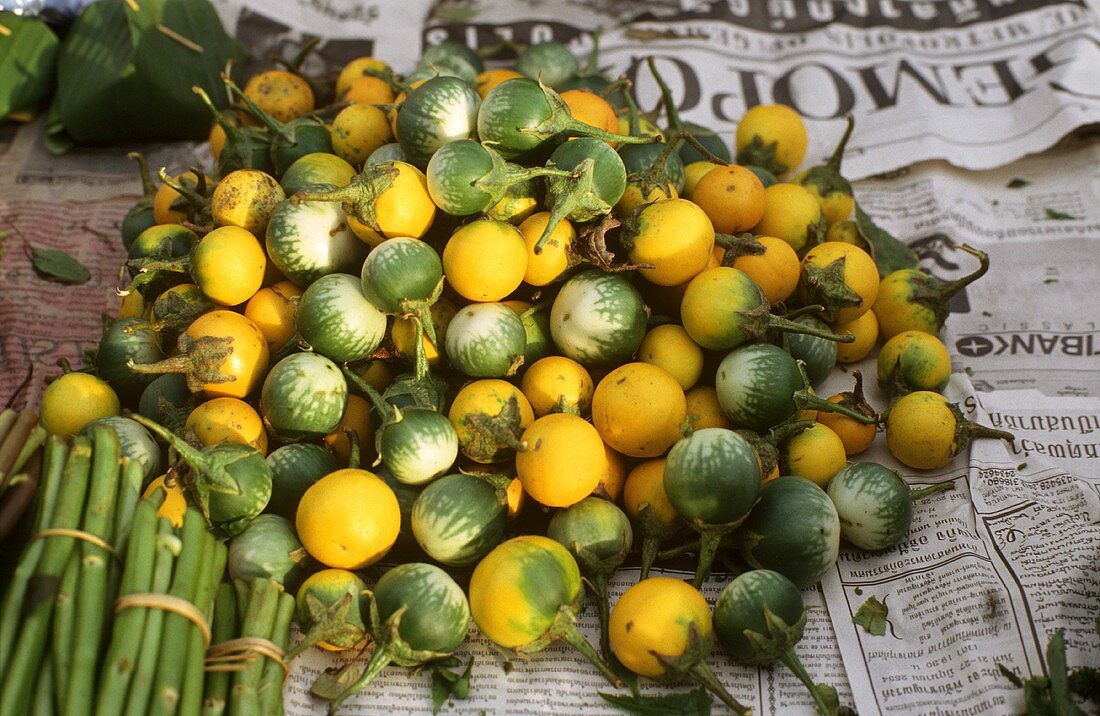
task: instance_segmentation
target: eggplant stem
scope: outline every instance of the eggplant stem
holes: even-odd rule
[[[734,712],[741,715],[751,714],[751,709],[742,704],[728,692],[705,662],[700,660],[687,672],[692,678],[714,694]]]
[[[623,688],[623,683],[603,660],[575,625],[575,617],[571,609],[567,604],[560,608],[552,626],[549,631],[551,636],[561,639],[579,651],[588,661],[592,663],[609,682],[617,688]]]
[[[953,490],[955,484],[951,481],[940,483],[928,487],[917,489],[909,489],[909,498],[914,501],[921,499],[935,493]]]
[[[826,164],[831,170],[839,174],[844,151],[854,128],[854,118],[851,114],[846,117],[847,126],[843,134],[841,139]]]
[[[335,716],[343,702],[366,687],[392,660],[392,656],[385,647],[380,645],[376,648],[364,670],[357,680],[340,694],[330,705],[328,709],[329,716]]]
[[[806,687],[813,699],[816,708],[821,716],[830,716],[834,711],[824,697],[820,690],[809,675],[792,649],[788,647],[779,654],[779,659]]]

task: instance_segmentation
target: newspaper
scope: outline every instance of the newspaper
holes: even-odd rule
[[[445,713],[468,714],[595,714],[610,716],[623,713],[600,698],[599,692],[622,695],[630,692],[616,690],[590,665],[564,644],[558,643],[522,661],[494,646],[472,628],[470,640],[455,653],[464,663],[473,658],[470,697],[448,702]],[[738,666],[717,648],[707,663],[734,697],[758,714],[814,714],[812,701],[803,685],[779,663],[761,669]],[[836,686],[842,703],[852,703],[844,676],[844,667],[820,590],[811,588],[804,593],[807,615],[804,641],[796,648],[801,661],[816,680]],[[342,711],[350,716],[376,714],[383,710],[399,714],[423,714],[426,709],[431,677],[425,672],[414,676],[401,667],[390,666],[363,692],[350,699]],[[324,668],[345,665],[350,659],[329,656],[315,649],[303,654],[284,693],[287,714],[324,714],[324,705],[308,695],[309,685]],[[621,569],[609,586],[612,601],[639,579],[639,569]],[[686,691],[695,685],[688,682],[665,684],[643,679],[639,685],[643,695]],[[598,643],[598,627],[593,604],[578,619],[579,627],[593,645]],[[720,580],[711,580],[702,591],[712,604],[724,586]],[[688,572],[665,571],[666,576],[691,579]]]
[[[730,138],[743,111],[759,103],[791,104],[805,117],[811,139],[808,157],[815,161],[828,156],[842,133],[846,114],[854,116],[858,129],[847,148],[845,175],[861,179],[930,159],[943,159],[967,169],[989,169],[1050,147],[1075,128],[1100,121],[1100,92],[1095,81],[1100,67],[1100,29],[1095,11],[1081,0],[1060,3],[1041,0],[952,0],[929,2],[889,0],[698,0],[562,2],[494,0],[438,2],[424,36],[429,45],[449,38],[482,47],[508,40],[524,43],[554,40],[567,43],[580,56],[592,49],[592,29],[601,28],[599,67],[613,77],[624,74],[636,84],[642,107],[654,107],[659,93],[644,64],[652,54],[678,101],[684,119],[701,123]]]
[[[361,0],[217,0],[223,18],[261,65],[269,54],[290,54],[304,38],[323,38],[306,72],[328,72],[350,57],[371,53],[407,72],[424,47],[451,38],[482,48],[501,41],[561,40],[581,56],[593,46],[593,30],[602,27],[600,68],[633,79],[643,109],[655,106],[657,94],[642,61],[653,53],[687,119],[712,126],[729,140],[741,111],[756,102],[789,101],[806,114],[811,140],[807,166],[829,155],[849,112],[858,122],[844,165],[861,205],[883,226],[916,249],[925,269],[946,280],[970,274],[977,263],[952,245],[965,242],[990,254],[990,273],[955,296],[944,336],[956,370],[946,393],[973,419],[1017,434],[1014,444],[980,439],[945,469],[920,473],[896,463],[880,441],[858,460],[874,460],[898,469],[914,487],[950,481],[955,489],[919,500],[908,540],[878,555],[844,547],[835,569],[803,595],[808,611],[806,635],[795,650],[815,681],[830,684],[861,713],[1014,713],[1023,711],[1022,694],[998,673],[998,663],[1023,675],[1045,673],[1044,649],[1054,630],[1065,629],[1069,666],[1100,664],[1100,643],[1093,628],[1100,600],[1100,272],[1095,256],[1100,234],[1100,83],[1100,25],[1096,3],[1031,0],[744,0],[635,3],[616,0],[389,2]],[[126,256],[117,237],[118,221],[140,193],[135,167],[124,155],[135,148],[172,172],[210,163],[203,143],[92,147],[54,158],[43,148],[41,123],[0,131],[0,398],[35,401],[61,358],[77,363],[99,338],[101,315],[117,312],[119,269]],[[444,707],[454,713],[618,713],[595,693],[612,690],[588,664],[559,644],[523,662],[500,653],[473,630],[458,657],[474,660],[471,696]],[[718,649],[707,661],[733,694],[760,714],[813,713],[803,686],[783,666],[738,667]],[[349,702],[348,713],[425,713],[429,703],[429,676],[390,666],[370,688]],[[91,281],[63,288],[35,276],[26,257],[29,246],[65,248],[92,271]],[[318,671],[345,659],[310,649],[296,663],[285,693],[289,714],[323,713],[307,689]],[[887,634],[873,637],[852,619],[872,595],[887,606]],[[872,405],[885,408],[870,359],[860,366]],[[828,395],[851,387],[849,371],[837,371],[818,392]],[[612,600],[637,579],[637,569],[622,569],[611,582]],[[690,686],[641,681],[644,693],[665,693]],[[597,636],[591,604],[579,624],[592,641]],[[718,574],[703,592],[712,603],[728,576]]]

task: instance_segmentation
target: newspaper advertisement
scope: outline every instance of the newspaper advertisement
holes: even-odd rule
[[[1046,673],[1045,648],[1053,632],[1064,629],[1070,666],[1100,664],[1100,642],[1094,629],[1100,596],[1100,275],[1095,255],[1100,242],[1100,23],[1096,3],[1025,0],[761,0],[630,2],[615,0],[392,2],[357,0],[218,0],[220,15],[261,66],[270,54],[287,54],[311,37],[322,38],[306,72],[330,72],[352,57],[370,53],[407,72],[425,47],[452,38],[483,49],[506,39],[521,43],[559,39],[583,58],[601,27],[599,65],[605,75],[630,77],[643,109],[655,107],[659,96],[643,62],[652,53],[678,101],[683,118],[713,127],[729,141],[745,107],[764,102],[792,103],[805,117],[811,140],[805,167],[830,154],[849,113],[857,122],[844,165],[861,206],[883,227],[917,250],[922,267],[944,280],[959,280],[976,270],[976,260],[953,247],[964,242],[990,254],[990,272],[955,295],[944,335],[956,371],[946,393],[975,421],[1015,433],[1013,444],[978,440],[945,469],[920,473],[898,464],[880,440],[856,460],[874,460],[899,470],[913,487],[951,482],[953,489],[919,500],[907,541],[875,555],[843,546],[838,563],[817,588],[805,590],[806,634],[795,650],[815,681],[836,687],[841,702],[866,713],[1022,713],[1022,693],[999,672],[998,663],[1022,676]],[[40,123],[0,129],[0,397],[37,400],[60,358],[78,365],[100,336],[102,315],[116,315],[123,250],[117,237],[119,221],[141,192],[135,165],[124,156],[135,149],[172,173],[211,163],[205,143],[88,147],[57,158],[45,151]],[[473,662],[470,698],[448,702],[445,713],[619,713],[595,693],[612,690],[586,662],[559,643],[523,662],[494,648],[474,631],[457,656]],[[707,661],[726,687],[757,714],[810,714],[814,706],[802,685],[784,666],[738,667],[718,649]],[[349,714],[426,713],[430,676],[392,666],[346,706]],[[313,648],[299,657],[285,691],[287,714],[324,713],[324,705],[307,694],[313,677],[347,660]],[[34,274],[28,256],[31,246],[66,250],[92,271],[89,283],[61,289]],[[853,620],[871,596],[886,606],[886,634],[875,637]],[[871,404],[884,411],[872,358],[860,365]],[[611,581],[612,600],[639,578],[637,568],[627,568]],[[818,392],[827,395],[851,388],[851,374],[837,371]],[[591,641],[596,637],[595,611],[590,605],[578,622]],[[667,693],[691,686],[643,681],[643,693]],[[718,574],[703,588],[712,604],[729,575]]]

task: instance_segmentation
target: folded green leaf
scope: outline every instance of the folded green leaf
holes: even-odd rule
[[[65,284],[78,284],[83,283],[90,279],[91,274],[81,263],[64,251],[50,249],[32,248],[31,258],[34,269],[44,278]]]
[[[867,243],[878,268],[879,274],[883,277],[896,270],[908,268],[916,268],[919,262],[916,254],[907,246],[886,231],[876,225],[869,215],[865,213],[857,202],[855,206],[855,214],[857,227],[861,236]]]
[[[886,632],[888,610],[885,604],[873,596],[869,596],[859,608],[853,618],[854,623],[862,627],[869,633],[876,636],[883,636]]]
[[[30,119],[37,110],[53,84],[59,44],[59,40],[46,24],[36,19],[15,15],[10,12],[0,12],[0,121],[8,119]]]
[[[431,689],[432,699],[432,709],[433,715],[438,713],[441,708],[452,695],[459,699],[464,699],[469,695],[470,678],[473,662],[472,657],[467,663],[465,669],[460,673],[451,671],[443,666],[433,667],[431,671],[432,685]]]
[[[54,102],[61,124],[71,137],[79,142],[147,139],[204,138],[210,126],[209,113],[190,88],[197,84],[224,107],[226,100],[219,74],[230,60],[240,60],[245,55],[241,46],[226,33],[212,5],[206,0],[145,0],[131,5],[121,0],[106,0],[88,5],[80,14],[62,45],[58,65],[58,91]]]

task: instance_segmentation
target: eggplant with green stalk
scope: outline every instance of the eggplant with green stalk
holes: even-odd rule
[[[850,343],[854,341],[854,335],[839,336],[813,326],[800,324],[770,313],[768,301],[759,287],[746,273],[732,267],[718,266],[703,271],[689,282],[681,303],[681,314],[684,328],[696,343],[709,350],[727,350],[751,341],[764,338],[772,331],[806,334],[838,342]]]
[[[706,600],[698,590],[682,580],[664,576],[645,579],[633,585],[619,598],[610,615],[610,639],[613,652],[624,666],[639,675],[662,680],[692,679],[713,693],[736,714],[743,716],[751,712],[727,691],[706,662],[714,643],[711,612]]]
[[[349,383],[368,396],[382,420],[382,425],[376,430],[376,447],[378,458],[392,473],[399,482],[410,485],[426,484],[445,474],[452,466],[457,458],[459,448],[457,434],[448,417],[433,409],[413,406],[402,409],[389,402],[364,380],[345,367],[343,372]]]
[[[619,135],[598,129],[573,118],[567,104],[554,90],[530,78],[514,78],[498,84],[486,96],[477,115],[477,133],[481,141],[488,143],[507,160],[535,157],[546,149],[549,142],[568,136],[596,138],[607,142],[630,143],[646,143],[654,141],[653,137]]]
[[[131,241],[127,250],[127,266],[131,281],[125,292],[137,290],[148,302],[170,288],[186,281],[186,275],[177,271],[153,269],[141,270],[145,264],[167,262],[187,256],[199,242],[199,237],[190,229],[178,224],[153,225],[141,233]]]
[[[269,173],[274,172],[274,165],[271,157],[272,149],[272,139],[263,127],[245,125],[238,121],[231,120],[224,111],[215,106],[206,91],[196,85],[192,90],[209,110],[215,122],[223,131],[226,137],[216,164],[217,171],[222,177],[241,169],[255,169]]]
[[[715,387],[720,405],[727,418],[737,427],[748,428],[758,433],[765,433],[792,417],[801,410],[809,409],[842,414],[862,424],[875,423],[874,418],[811,394],[805,374],[797,360],[777,346],[767,343],[752,343],[735,349],[726,355],[720,363],[715,376]]]
[[[600,643],[602,655],[609,659],[611,652],[608,628],[610,609],[608,594],[608,580],[622,564],[632,547],[633,533],[630,522],[625,513],[612,502],[596,497],[588,497],[554,514],[547,528],[547,536],[562,544],[573,554],[596,601],[600,620],[601,636]]]
[[[191,469],[186,482],[214,533],[221,538],[232,537],[242,532],[249,523],[264,510],[270,498],[272,482],[270,469],[262,454],[253,447],[234,443],[222,443],[206,446],[199,450],[158,424],[138,414],[129,415],[174,448]]]
[[[647,60],[648,67],[661,92],[663,105],[669,125],[667,133],[686,132],[696,141],[681,144],[678,151],[683,166],[697,161],[720,159],[722,163],[729,163],[733,160],[729,144],[711,129],[694,123],[682,121],[678,112],[678,108],[669,88],[656,68],[654,59],[651,55]],[[676,190],[682,190],[682,184]]]
[[[323,437],[335,429],[344,415],[347,405],[348,387],[338,366],[329,359],[315,353],[295,353],[277,362],[269,371],[261,388],[260,409],[266,425],[275,435],[287,440],[297,440]]]
[[[620,155],[603,140],[587,137],[583,137],[561,144],[550,156],[546,166],[567,172],[567,176],[556,175],[548,176],[546,200],[550,213],[545,229],[535,244],[534,253],[540,254],[544,245],[562,219],[578,222],[585,222],[608,214],[624,195],[627,178],[625,166]]]
[[[404,237],[398,237],[385,241],[369,253],[361,268],[360,277],[363,296],[378,309],[389,315],[411,317],[414,323],[415,370],[418,380],[428,375],[428,360],[424,350],[424,335],[433,344],[438,345],[430,308],[439,298],[443,285],[443,266],[440,257],[432,247],[420,240]]]
[[[880,551],[895,546],[907,536],[913,517],[913,501],[937,492],[953,489],[955,483],[948,481],[920,489],[911,489],[897,472],[875,462],[861,462],[848,465],[835,475],[828,485],[827,492],[837,510],[842,537],[854,546],[871,551]]]
[[[761,473],[755,449],[740,434],[723,428],[703,428],[677,442],[670,450],[664,472],[664,484],[669,500],[686,522],[700,534],[699,560],[693,583],[697,588],[706,579],[722,537],[736,528],[748,515],[760,490]]]
[[[718,640],[736,662],[756,666],[762,666],[778,660],[788,667],[808,689],[820,716],[836,716],[840,711],[834,694],[814,683],[795,654],[794,647],[802,638],[807,615],[798,587],[781,574],[767,569],[758,569],[739,575],[724,588],[715,605],[713,614],[714,630]]]
[[[487,479],[474,475],[457,473],[444,476],[425,487],[415,499],[409,519],[415,540],[428,555],[440,563],[450,566],[466,566],[477,562],[503,540],[507,515],[507,497]]]
[[[793,179],[792,183],[799,184],[808,190],[817,199],[827,228],[851,216],[855,204],[851,185],[841,174],[841,163],[845,149],[854,128],[854,118],[850,116],[846,117],[847,126],[834,152],[825,164],[812,167],[802,172]]]
[[[369,602],[366,582],[353,572],[341,569],[323,569],[309,576],[298,589],[296,595],[296,620],[305,637],[286,656],[288,662],[315,645],[327,651],[339,651],[359,649],[365,645],[368,637]]]
[[[318,119],[308,115],[283,123],[254,103],[227,75],[223,74],[222,79],[231,94],[236,96],[243,104],[243,109],[266,128],[269,138],[270,165],[273,170],[272,176],[279,178],[296,161],[303,156],[313,153],[332,153],[331,134],[325,124]]]
[[[526,46],[519,52],[515,64],[515,69],[526,77],[537,80],[552,88],[557,88],[579,72],[580,66],[576,56],[563,44],[553,40]]]
[[[781,573],[799,588],[806,588],[814,584],[837,562],[840,539],[840,520],[835,506],[823,489],[808,479],[787,475],[766,482],[759,491],[759,499],[735,535],[742,556],[748,564],[757,569],[770,569]]]
[[[96,374],[113,388],[122,400],[127,402],[136,399],[154,379],[155,375],[138,373],[130,368],[131,363],[139,365],[158,362],[164,358],[157,335],[152,325],[142,318],[132,317],[111,321],[105,328],[97,350],[95,360]]]
[[[988,254],[964,244],[957,248],[979,259],[979,266],[974,272],[955,280],[945,281],[917,268],[896,270],[882,278],[873,307],[883,337],[887,340],[898,334],[908,330],[917,330],[936,335],[942,330],[949,311],[949,303],[957,293],[984,275],[989,269]]]
[[[577,628],[575,621],[583,602],[584,592],[579,568],[572,554],[563,546],[550,538],[536,535],[523,535],[501,543],[478,564],[470,578],[469,591],[471,614],[483,635],[498,646],[524,654],[530,654],[543,650],[558,638],[576,649],[614,686],[621,686],[621,681],[600,657]]]
[[[142,197],[128,210],[121,223],[120,230],[124,248],[128,249],[135,238],[148,228],[156,225],[153,209],[153,201],[157,188],[153,181],[146,161],[143,155],[137,152],[131,152],[126,156],[138,162],[143,192]]]
[[[316,569],[316,565],[302,545],[291,522],[282,516],[263,513],[250,522],[243,531],[232,538],[228,545],[227,571],[231,579],[249,582],[258,578],[270,579],[282,585],[289,592],[295,592],[307,575]]]
[[[349,217],[341,206],[331,202],[344,201],[340,193],[347,190],[326,184],[311,184],[288,199],[279,203],[271,214],[265,234],[265,244],[269,260],[290,280],[303,289],[322,276],[333,273],[354,273],[358,271],[369,249],[348,226]]]
[[[375,649],[364,670],[352,684],[345,687],[343,681],[324,673],[311,688],[312,694],[331,701],[328,714],[336,714],[345,700],[362,690],[390,663],[406,667],[418,667],[450,657],[466,638],[470,620],[470,605],[460,586],[443,570],[431,564],[413,562],[400,565],[390,570],[380,578],[370,596],[370,617]]]
[[[421,168],[425,167],[435,152],[450,142],[461,139],[467,139],[474,135],[481,99],[472,85],[456,77],[436,76],[410,91],[398,110],[395,126],[397,140],[411,163]]]
[[[427,166],[426,175],[429,194],[440,209],[453,216],[467,216],[489,211],[503,199],[511,187],[544,176],[569,177],[572,172],[544,167],[526,168],[506,161],[492,148],[468,139],[460,139],[445,144],[434,153]]]

